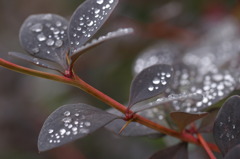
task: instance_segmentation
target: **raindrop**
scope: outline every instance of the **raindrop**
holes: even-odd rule
[[[66,134],[68,136],[72,133],[69,131],[67,131]]]
[[[64,135],[66,132],[66,130],[64,129],[60,129],[59,133],[60,131],[60,135]]]
[[[155,77],[153,80],[153,84],[159,84],[161,82],[159,78]]]
[[[153,91],[154,89],[154,87],[153,86],[149,86],[148,89],[149,91]]]
[[[161,80],[162,85],[166,85],[167,83],[167,81],[165,80]]]
[[[49,134],[53,133],[54,130],[53,129],[49,129],[48,132]]]
[[[105,1],[103,0],[97,0],[98,5],[99,4],[101,4]]]
[[[109,0],[109,2],[111,5],[114,1],[115,0]]]
[[[79,116],[79,113],[76,113],[75,116]]]
[[[64,114],[64,116],[70,116],[71,112],[70,114],[70,111],[65,111]]]
[[[168,72],[166,75],[167,78],[170,78],[171,76],[170,72],[169,74]]]
[[[57,27],[59,27],[63,24],[59,21],[57,21],[56,24]]]
[[[88,26],[92,26],[93,25],[93,21],[89,21],[87,24]]]
[[[47,14],[43,16],[42,19],[48,20],[52,20],[52,14]]]
[[[74,124],[77,125],[80,123],[77,121],[75,121]]]
[[[43,25],[39,23],[35,24],[34,25],[30,27],[31,31],[36,32],[41,32],[43,29]]]
[[[85,126],[89,127],[90,125],[91,127],[91,123],[89,122],[85,122],[85,124],[84,122]]]
[[[87,129],[81,128],[79,131],[79,133],[81,133],[85,134],[89,133],[89,130]]]
[[[77,27],[77,30],[80,31],[81,31],[82,28],[81,27]]]
[[[55,28],[54,27],[53,34],[55,34],[55,35],[60,33],[59,29]]]
[[[65,118],[64,118],[61,120],[65,123],[70,123],[71,122],[71,118],[69,117]]]
[[[56,48],[57,47],[61,47],[63,45],[63,41],[61,40],[57,40],[55,43]]]
[[[77,131],[77,127],[73,127],[72,130],[73,131]]]
[[[97,9],[95,9],[95,14],[96,14],[100,13],[100,9],[95,8]]]
[[[35,54],[39,52],[39,48],[33,48],[32,50],[34,54],[35,52]]]
[[[37,36],[38,40],[41,41],[45,41],[46,40],[46,36],[42,33],[38,35]]]
[[[110,8],[110,5],[108,4],[104,7],[109,8]]]
[[[54,44],[54,40],[50,39],[49,38],[46,42],[47,45],[49,46],[53,46]]]
[[[72,124],[69,124],[68,128],[70,129],[74,126]]]

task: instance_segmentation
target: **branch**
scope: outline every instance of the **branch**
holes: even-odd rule
[[[0,66],[2,66],[8,69],[21,73],[25,74],[39,77],[56,81],[72,85],[79,88],[97,98],[103,102],[115,108],[124,114],[127,110],[127,107],[126,107],[113,99],[95,88],[88,84],[77,76],[75,73],[72,78],[68,78],[66,77],[48,73],[31,69],[17,65],[7,61],[0,58]],[[199,145],[203,144],[196,138],[192,135],[185,132],[181,133],[158,124],[151,121],[137,114],[134,114],[134,121],[135,121],[148,127],[156,130],[163,133],[180,139],[186,142],[188,142]],[[217,146],[213,144],[207,143],[206,143],[210,149],[214,151],[219,152],[219,150]],[[130,112],[128,113],[133,113],[133,112],[129,110]]]
[[[216,158],[211,150],[211,149],[208,144],[207,144],[205,140],[200,133],[197,133],[198,138],[202,146],[205,150],[210,158],[211,159],[216,159]]]

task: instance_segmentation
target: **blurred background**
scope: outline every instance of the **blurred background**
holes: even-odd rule
[[[120,27],[133,27],[135,30],[135,34],[108,41],[98,47],[93,49],[79,59],[75,68],[77,74],[87,82],[116,100],[122,103],[126,103],[128,99],[130,83],[133,77],[132,70],[132,66],[135,59],[140,52],[150,45],[162,40],[176,42],[186,46],[191,46],[200,36],[204,32],[204,28],[227,16],[232,16],[239,19],[240,13],[240,3],[236,0],[230,0],[226,1],[214,0],[210,1],[206,0],[177,0],[173,1],[167,0],[119,0],[119,4],[105,25],[100,30],[95,37],[117,29]],[[96,106],[103,109],[109,108],[108,106],[80,90],[70,86],[55,82],[30,76],[23,75],[1,68],[0,69],[0,159],[66,159],[64,158],[76,159],[145,159],[158,150],[164,147],[166,143],[159,139],[153,139],[145,137],[138,138],[136,137],[130,138],[117,136],[103,129],[85,138],[59,148],[42,153],[38,153],[37,146],[37,140],[42,124],[49,114],[61,105],[73,103],[85,103]],[[7,53],[10,51],[24,52],[20,46],[18,39],[18,35],[19,29],[23,21],[31,14],[46,13],[55,13],[69,19],[74,11],[83,0],[23,0],[19,1],[15,0],[0,0],[0,57],[18,64],[44,71],[49,71],[34,66],[23,61],[9,57]]]

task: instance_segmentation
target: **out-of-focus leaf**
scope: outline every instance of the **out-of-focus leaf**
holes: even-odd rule
[[[155,65],[147,68],[143,70],[140,74],[138,74],[132,82],[131,87],[129,103],[129,107],[131,107],[135,104],[137,103],[156,96],[165,91],[169,86],[170,85],[174,75],[172,66],[161,64],[158,65]]]
[[[180,53],[180,47],[172,42],[161,42],[163,43],[158,43],[148,48],[141,53],[140,54],[137,58],[134,64],[133,71],[135,75],[139,74],[141,71],[153,65],[159,64],[163,64],[172,65],[178,62],[181,58],[177,58]]]
[[[87,0],[81,4],[76,10],[71,18],[70,22],[68,35],[70,43],[70,55],[74,54],[78,49],[96,33],[108,18],[114,9],[118,2],[118,0]]]
[[[61,146],[62,145],[73,141],[80,138],[84,137],[100,128],[117,118],[117,116],[106,112],[100,109],[93,107],[89,105],[79,103],[81,104],[73,104],[65,105],[61,107],[56,110],[48,117],[43,126],[40,133],[38,140],[38,147],[39,151],[44,151]]]
[[[67,35],[67,31],[68,21],[63,18],[63,17],[53,14],[36,14],[38,15],[33,15],[28,17],[24,22],[20,30],[20,41],[23,48],[27,51],[33,56],[41,59],[48,60],[60,64],[64,69],[68,69],[67,68],[66,54],[68,53],[68,47],[69,47]]]
[[[240,157],[240,144],[237,145],[231,149],[229,151],[224,158],[225,159],[239,159]]]
[[[170,115],[173,120],[177,125],[181,132],[188,124],[189,124],[195,121],[204,117],[209,113],[205,112],[193,113],[180,112],[171,112]]]
[[[232,148],[240,143],[240,128],[239,130],[240,122],[240,110],[239,112],[240,106],[240,97],[235,95],[235,96],[230,97],[223,105],[219,111],[214,124],[213,130],[213,134],[215,141],[224,156],[231,148]]]
[[[165,149],[161,150],[157,152],[152,156],[148,159],[188,159],[187,143],[180,143],[171,147],[169,147]]]
[[[111,131],[122,136],[141,136],[152,135],[159,134],[160,136],[160,132],[157,131],[135,122],[131,122],[120,134],[119,133],[122,128],[126,123],[127,122],[121,119],[117,119],[113,121],[112,122],[105,126],[105,128]],[[118,116],[122,115],[122,113],[115,109],[109,109],[108,112],[114,114]]]
[[[133,33],[133,29],[131,28],[121,28],[116,31],[112,32],[110,32],[106,35],[102,36],[97,39],[92,40],[91,42],[78,48],[75,52],[71,57],[72,61],[73,64],[75,60],[76,61],[78,57],[86,51],[104,42],[113,38],[115,38],[129,34]]]
[[[215,111],[209,112],[209,114],[205,117],[204,117],[198,129],[199,132],[203,132],[208,133],[212,132],[213,127],[216,116],[218,112],[218,110],[213,110]]]
[[[10,55],[17,58],[30,62],[38,66],[54,70],[58,71],[62,70],[61,69],[55,66],[48,63],[47,62],[47,61],[31,56],[26,54],[15,52],[9,52],[9,56]]]

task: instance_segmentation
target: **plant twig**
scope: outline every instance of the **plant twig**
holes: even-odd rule
[[[48,73],[31,69],[14,64],[8,61],[4,60],[0,58],[0,66],[2,66],[8,69],[21,73],[25,74],[39,77],[56,81],[72,85],[79,88],[97,98],[110,106],[115,108],[124,114],[127,110],[127,107],[126,107],[113,99],[95,88],[88,84],[77,76],[76,74],[73,74],[72,78],[68,78],[66,77]],[[163,126],[152,121],[137,114],[134,114],[134,121],[135,121],[148,127],[156,130],[160,132],[180,139],[186,142],[188,142],[199,145],[202,145],[201,140],[199,140],[192,135],[188,133],[185,132],[181,133]],[[214,151],[219,152],[219,150],[217,146],[213,144],[207,143],[205,141],[205,145]],[[133,113],[133,112],[129,110],[129,113]]]
[[[200,133],[197,133],[197,138],[198,136],[199,142],[200,142],[202,146],[205,150],[210,158],[211,159],[216,159],[216,158],[211,150],[211,149],[205,140]]]

